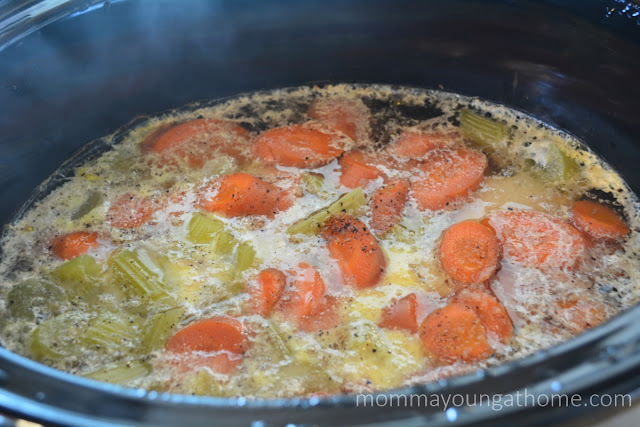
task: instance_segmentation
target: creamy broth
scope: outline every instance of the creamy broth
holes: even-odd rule
[[[476,99],[440,92],[384,86],[335,85],[322,88],[308,87],[240,96],[220,103],[193,105],[141,122],[113,144],[113,135],[103,138],[110,149],[74,169],[74,174],[29,209],[9,227],[2,241],[0,304],[2,346],[70,373],[129,386],[191,394],[257,397],[285,397],[380,390],[439,379],[516,359],[563,341],[637,303],[640,284],[638,201],[620,176],[578,141],[517,111]],[[264,164],[253,152],[252,141],[271,128],[310,121],[309,106],[318,99],[356,99],[364,114],[352,124],[356,141],[341,133],[338,140],[344,152],[360,150],[378,159],[408,131],[446,136],[447,144],[485,153],[489,164],[478,189],[441,210],[424,209],[411,192],[399,222],[389,233],[376,236],[386,260],[386,270],[375,286],[360,288],[347,285],[340,267],[321,235],[290,236],[288,227],[353,190],[341,184],[342,156],[311,168]],[[442,235],[451,226],[466,220],[478,221],[498,212],[534,210],[570,224],[572,203],[585,197],[611,206],[623,217],[631,232],[615,245],[594,242],[586,248],[585,261],[576,268],[558,268],[551,272],[501,255],[499,270],[482,284],[468,285],[492,293],[504,305],[513,324],[513,334],[505,343],[487,332],[491,354],[479,360],[442,362],[429,352],[418,333],[380,326],[384,310],[404,296],[416,294],[418,326],[430,313],[449,304],[461,287],[443,268],[439,254]],[[222,176],[244,171],[292,193],[291,205],[271,215],[215,216],[223,225],[226,243],[194,243],[193,227],[202,210],[202,199],[218,197],[217,190],[202,191]],[[268,316],[251,311],[249,288],[256,286],[256,274],[271,267],[286,273],[289,292],[301,262],[310,264],[321,276],[337,323],[307,331],[278,305]],[[164,347],[173,334],[195,321],[226,315],[242,323],[248,344],[239,353],[224,356],[233,361],[231,369],[218,369],[216,363],[186,368]],[[158,128],[199,118],[232,121],[248,131],[245,138],[228,132],[223,139],[232,152],[167,160],[148,146]],[[407,164],[413,160],[394,158],[395,166],[379,161],[381,176],[360,186],[368,202],[357,211],[357,217],[372,230],[372,197],[391,179],[407,179],[414,189],[420,173]],[[56,256],[53,243],[60,235],[79,231],[95,232],[98,239],[83,258],[88,264],[64,270],[71,262]],[[458,127],[463,107],[491,118],[504,132],[504,137],[484,147]],[[130,195],[148,200],[150,216],[137,227],[118,227],[111,212]],[[163,285],[160,293],[146,294],[117,265],[123,252],[134,255],[146,278]],[[593,301],[599,314],[583,325],[572,317],[585,301]],[[573,305],[558,306],[569,297]],[[240,268],[247,253],[248,264]]]

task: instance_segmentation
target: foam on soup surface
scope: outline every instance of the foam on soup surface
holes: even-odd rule
[[[337,85],[323,88],[307,87],[247,95],[204,105],[193,105],[155,117],[102,141],[108,149],[80,164],[48,194],[18,217],[3,237],[0,279],[2,344],[13,351],[70,373],[134,387],[218,396],[285,397],[382,390],[457,375],[524,356],[584,332],[638,301],[638,202],[620,176],[578,141],[509,108],[451,94],[397,87]]]

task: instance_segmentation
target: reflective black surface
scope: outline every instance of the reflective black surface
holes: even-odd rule
[[[640,192],[640,25],[633,8],[620,1],[370,1],[250,1],[159,0],[112,2],[55,22],[0,51],[0,223],[5,223],[33,189],[86,142],[114,131],[137,115],[153,113],[199,100],[223,97],[247,91],[328,82],[386,83],[439,89],[478,96],[521,109],[582,139],[620,170],[633,189]],[[396,409],[353,408],[353,400],[281,401],[266,404],[207,399],[144,396],[110,386],[91,392],[77,388],[89,382],[56,372],[0,351],[0,364],[7,378],[0,377],[0,407],[42,418],[82,424],[87,421],[56,409],[46,413],[47,405],[80,413],[158,423],[268,420],[275,422],[371,422],[383,419],[427,417],[446,422],[446,415],[437,408]],[[550,352],[476,376],[428,386],[422,391],[480,391],[507,392],[525,386],[548,394],[550,381],[560,381],[564,388],[584,393],[616,387],[631,389],[640,370],[640,357],[635,347],[640,337],[633,326],[640,316],[635,311]],[[576,410],[521,412],[517,415],[531,422],[543,416],[562,417],[576,415]],[[455,414],[458,421],[510,415],[472,408]],[[571,369],[585,369],[580,376]]]

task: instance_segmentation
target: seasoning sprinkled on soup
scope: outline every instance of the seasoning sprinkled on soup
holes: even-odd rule
[[[69,373],[127,386],[189,394],[273,398],[374,391],[421,383],[497,365],[572,338],[637,303],[640,295],[640,206],[620,175],[578,141],[517,111],[475,99],[440,92],[384,86],[339,85],[288,89],[240,96],[223,102],[192,105],[153,118],[101,141],[105,149],[88,159],[74,162],[66,178],[16,218],[3,237],[0,265],[0,336],[3,347]]]

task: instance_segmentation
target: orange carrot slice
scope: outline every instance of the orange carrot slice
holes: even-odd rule
[[[463,221],[450,227],[444,232],[440,246],[440,257],[444,270],[455,280],[466,284],[483,282],[491,278],[498,268],[500,254],[498,241],[493,231],[489,228],[479,223],[472,221]]]
[[[396,141],[388,146],[388,152],[396,156],[409,158],[422,157],[434,150],[439,149],[450,148],[453,146],[454,136],[450,134],[438,133],[426,133],[413,130],[404,132],[400,135]]]
[[[268,164],[276,164],[304,168],[312,168],[325,165],[343,153],[346,137],[332,130],[310,123],[306,124],[281,127],[271,129],[258,136],[253,145],[254,152],[257,157]]]
[[[488,342],[485,329],[482,324],[478,315],[472,310],[463,305],[453,303],[434,311],[422,322],[419,332],[420,337],[426,349],[436,360],[442,363],[453,363],[459,361],[472,362],[484,359],[490,356],[491,348]]]
[[[306,332],[316,332],[322,330],[327,330],[335,327],[340,324],[340,317],[338,309],[340,302],[340,298],[328,295],[325,295],[321,301],[314,310],[312,315],[306,316],[298,320],[297,324],[300,329]]]
[[[150,221],[154,212],[154,207],[152,201],[148,198],[132,193],[126,193],[111,203],[110,207],[107,213],[107,220],[112,226],[124,229],[130,229],[139,227]]]
[[[414,292],[398,300],[392,305],[384,310],[382,316],[382,320],[379,326],[391,329],[404,329],[413,333],[417,333],[418,327],[416,314],[417,304],[417,298]]]
[[[588,235],[595,241],[610,244],[615,244],[620,243],[629,232],[629,228],[619,214],[612,209],[601,204],[591,201],[584,200],[575,202],[572,207],[573,221],[576,227],[584,232]]]
[[[217,316],[194,323],[176,332],[166,345],[166,350],[174,352],[211,352],[226,351],[236,354],[242,354],[246,347],[246,336],[242,323],[235,319],[225,316]]]
[[[283,298],[286,312],[290,313],[295,319],[300,319],[312,316],[322,310],[324,304],[325,284],[317,269],[305,262],[299,263],[298,270],[289,271],[293,281],[292,284],[293,290],[286,293],[286,298]]]
[[[528,210],[496,211],[481,222],[494,230],[503,250],[503,257],[529,267],[537,268],[543,271],[561,268],[573,268],[579,265],[585,259],[588,246],[588,241],[582,233],[570,224],[546,213]]]
[[[141,144],[141,150],[144,152],[148,152],[155,151],[154,147],[159,138],[175,125],[171,123],[164,123],[155,128],[153,131],[144,138]]]
[[[229,217],[234,217],[254,215],[262,215],[273,216],[277,211],[277,206],[280,195],[279,188],[261,179],[246,173],[232,173],[213,181],[200,190],[200,206],[204,209],[211,212],[217,212]]]
[[[180,330],[170,338],[166,346],[166,351],[174,355],[184,355],[185,361],[188,361],[190,367],[207,366],[214,368],[217,372],[226,373],[234,369],[241,361],[241,356],[247,347],[248,341],[242,323],[237,320],[227,316],[217,316],[194,323]],[[217,354],[205,354],[207,353],[219,353]]]
[[[93,232],[80,231],[78,232],[74,232],[56,237],[52,242],[52,252],[61,259],[69,260],[86,253],[91,248],[99,246],[97,240],[98,234]]]
[[[370,111],[361,100],[341,97],[335,97],[333,98],[321,98],[314,101],[311,105],[308,112],[310,117],[321,121],[330,127],[345,134],[355,141],[361,141],[365,139],[369,125],[370,118]]]
[[[413,194],[420,209],[429,210],[451,209],[455,207],[455,203],[466,199],[481,183],[488,164],[485,154],[477,151],[462,149],[454,149],[450,150],[438,150],[431,153],[420,166],[421,173],[412,184]]]
[[[355,188],[365,186],[370,182],[384,175],[383,172],[376,167],[368,163],[363,152],[359,151],[351,151],[344,154],[339,161],[341,168],[340,184],[348,188]]]
[[[298,264],[298,269],[288,271],[292,279],[292,290],[285,292],[279,303],[280,310],[290,316],[300,330],[307,332],[314,332],[336,327],[341,322],[338,310],[340,302],[339,298],[325,295],[325,284],[317,269],[305,262]]]
[[[160,154],[163,162],[169,164],[174,164],[176,158],[186,159],[191,167],[197,168],[201,167],[218,153],[223,153],[236,156],[240,154],[240,147],[249,143],[249,132],[241,126],[230,121],[211,119],[195,119],[172,126],[163,125],[158,129],[150,134],[142,143],[143,148]]]
[[[457,303],[465,306],[473,310],[478,316],[482,324],[490,335],[492,333],[495,338],[502,343],[507,343],[511,337],[513,332],[513,326],[510,318],[504,306],[492,295],[487,292],[478,290],[464,289],[456,294],[452,300],[453,303]]]
[[[301,174],[280,169],[275,165],[254,165],[253,169],[256,176],[266,181],[279,188],[280,191],[277,206],[277,211],[286,211],[295,203],[296,199],[304,196],[304,188]]]
[[[376,191],[371,200],[372,214],[371,227],[378,236],[384,235],[396,225],[402,218],[404,209],[408,199],[409,189],[409,181],[401,178],[390,182],[382,188]]]
[[[251,304],[254,312],[262,316],[268,316],[272,311],[276,304],[280,299],[286,286],[286,278],[283,272],[274,268],[268,268],[260,272],[257,276],[257,286],[250,288]]]
[[[375,286],[383,276],[386,268],[386,260],[383,252],[375,238],[370,232],[362,221],[349,214],[338,214],[327,220],[323,227],[323,235],[328,242],[328,249],[331,257],[336,260],[341,270],[344,282],[348,285],[358,288],[365,288]]]

